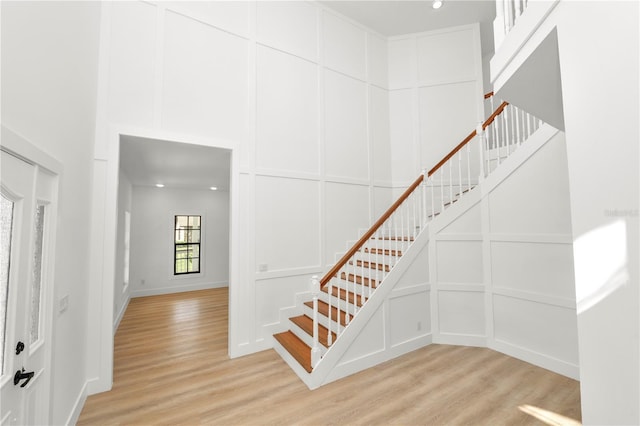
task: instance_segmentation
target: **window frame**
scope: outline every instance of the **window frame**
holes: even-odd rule
[[[201,255],[202,251],[202,215],[186,214],[174,214],[173,233],[173,276],[176,277],[194,274],[200,274],[202,271]],[[198,259],[198,269],[190,271],[180,272],[177,271],[178,260],[184,260],[185,258],[177,258],[178,247],[184,247],[186,246],[197,246],[198,252],[198,256],[187,256],[186,259]],[[199,234],[198,241],[196,242],[191,241],[183,242],[178,242],[177,239],[178,231],[183,230],[197,230]],[[187,225],[187,227],[178,227],[178,217],[187,217],[187,224],[191,223],[192,218],[198,218],[198,222],[199,224],[197,228],[192,228]]]

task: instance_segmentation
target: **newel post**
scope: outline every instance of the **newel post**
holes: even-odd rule
[[[485,155],[485,132],[483,128],[483,122],[481,121],[477,124],[476,132],[479,143],[479,147],[480,173],[478,178],[479,182],[483,180],[485,176],[485,169],[484,171],[485,163],[484,157]]]
[[[311,350],[311,365],[314,369],[319,362],[321,358],[321,354],[319,346],[318,337],[318,297],[320,290],[320,282],[317,275],[311,276],[310,284],[310,288],[313,298],[313,346]]]

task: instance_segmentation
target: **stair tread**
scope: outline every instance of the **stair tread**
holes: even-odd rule
[[[343,311],[335,307],[337,306],[331,306],[331,318],[334,322],[338,320],[338,312],[339,314],[339,321],[342,326],[346,326],[347,324],[346,319],[347,314],[351,320],[352,316]],[[329,312],[327,303],[323,301],[319,300],[318,303],[318,312],[328,318],[329,318],[328,312]],[[313,301],[308,301],[310,302],[305,302],[305,305],[313,309]]]
[[[365,248],[363,253],[370,253],[380,255],[394,256],[398,257],[402,256],[402,251],[393,249],[389,250],[390,249],[383,249],[375,248],[371,249],[369,248]]]
[[[359,260],[355,261],[355,265],[353,260],[349,262],[349,264],[357,267],[362,267],[376,270],[389,272],[391,268],[388,264],[379,263]]]
[[[287,331],[281,333],[275,334],[274,337],[300,364],[309,374],[312,370],[311,361],[311,348],[308,346],[291,331]]]
[[[310,336],[313,336],[313,319],[305,315],[295,316],[289,319],[306,333]],[[329,346],[327,337],[328,329],[321,324],[318,324],[318,339],[319,343],[328,348]],[[331,331],[332,337],[332,342],[336,341],[336,333]]]
[[[385,237],[374,237],[370,238],[373,240],[388,241],[414,241],[414,237],[410,236],[403,236],[405,237],[400,236],[390,237],[391,236],[387,236]]]
[[[340,276],[341,279],[346,281],[353,282],[357,284],[369,286],[369,282],[372,288],[376,288],[378,283],[375,279],[367,278],[369,277],[364,277],[360,275],[352,274],[351,273],[347,275],[345,272],[342,272]]]

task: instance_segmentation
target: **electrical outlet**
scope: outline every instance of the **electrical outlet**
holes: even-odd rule
[[[262,263],[264,264],[259,264],[258,267],[259,272],[266,272],[268,269],[268,264]]]
[[[417,330],[420,331],[422,330],[422,324],[420,320],[417,324]]]
[[[140,283],[142,284],[140,285],[145,285],[146,281],[145,279],[141,279]]]

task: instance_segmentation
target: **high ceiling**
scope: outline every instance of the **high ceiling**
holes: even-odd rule
[[[443,6],[437,10],[432,8],[432,0],[335,0],[333,1],[321,1],[321,3],[385,36],[393,36],[439,29],[480,22],[482,33],[483,55],[493,51],[493,42],[492,25],[496,11],[495,0],[444,0]]]
[[[223,191],[228,191],[230,184],[230,168],[231,154],[229,150],[196,145],[156,140],[130,136],[122,136],[120,150],[120,166],[133,185],[140,186],[153,186],[160,182],[169,188],[186,188],[206,190],[213,186]]]

